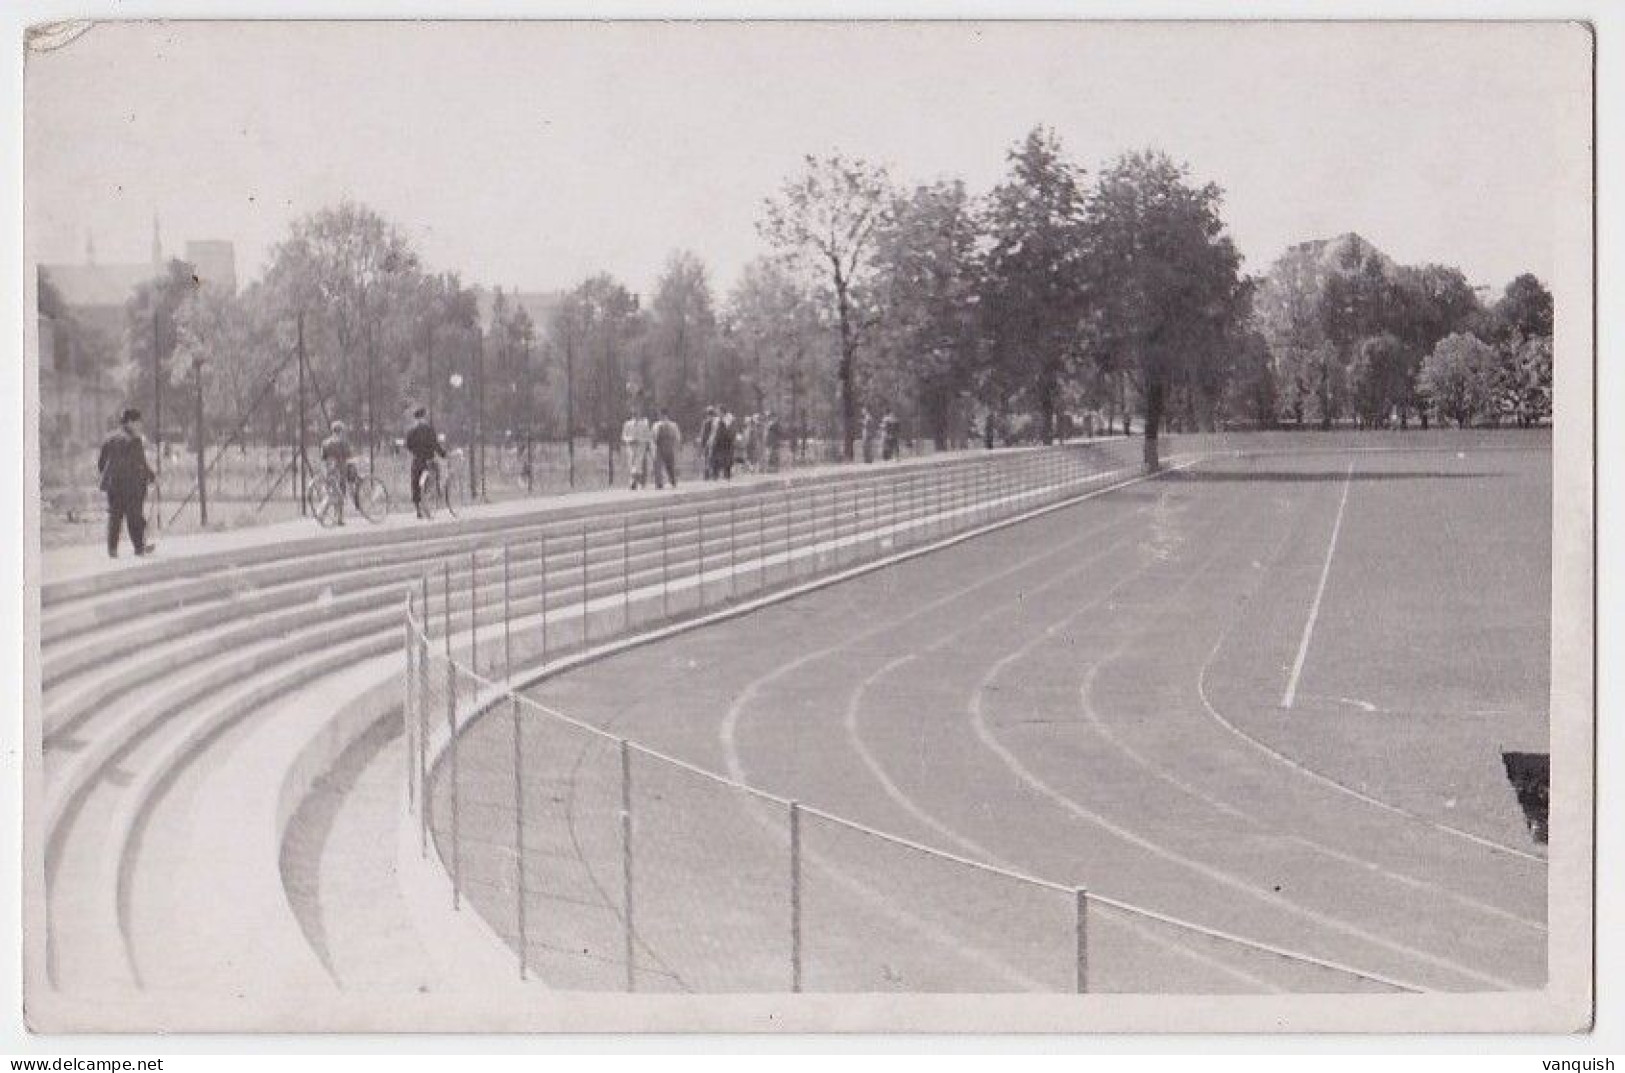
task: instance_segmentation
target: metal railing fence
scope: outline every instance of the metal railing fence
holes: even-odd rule
[[[642,991],[1406,991],[1413,985],[1205,927],[1095,893],[936,848],[755,787],[569,715],[520,692],[524,686],[600,653],[643,642],[678,623],[739,608],[1051,507],[1133,475],[1134,440],[1014,453],[893,473],[880,467],[844,483],[752,492],[720,502],[655,510],[480,550],[444,563],[409,591],[403,632],[406,800],[423,855],[435,854],[450,880],[453,909],[476,911],[512,951],[517,975],[564,989]]]

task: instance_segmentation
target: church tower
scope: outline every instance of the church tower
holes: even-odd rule
[[[159,215],[155,212],[153,218],[152,250],[151,251],[153,268],[160,268],[163,263],[163,258],[160,231]]]

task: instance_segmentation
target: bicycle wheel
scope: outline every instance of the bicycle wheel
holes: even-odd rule
[[[458,510],[461,493],[460,482],[455,472],[449,472],[441,479],[440,486],[441,497],[440,501],[450,515],[454,518],[458,517]]]
[[[336,488],[330,478],[323,476],[312,481],[307,488],[306,496],[307,506],[312,517],[324,528],[332,527],[338,521],[338,498],[342,495],[342,491]]]
[[[431,520],[441,500],[441,489],[436,469],[430,468],[425,470],[420,478],[419,501],[422,517]]]
[[[357,504],[360,511],[367,520],[375,524],[382,522],[389,512],[389,493],[383,481],[374,476],[367,476],[360,481],[357,497]]]

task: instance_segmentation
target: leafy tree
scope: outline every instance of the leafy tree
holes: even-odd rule
[[[817,413],[820,396],[815,387],[831,349],[829,332],[821,317],[819,302],[799,276],[787,270],[780,259],[762,258],[749,262],[728,301],[727,333],[730,344],[725,355],[731,365],[725,370],[720,359],[707,392],[707,400],[742,407],[747,383],[753,409],[774,408],[787,423],[785,431],[802,430],[808,423],[827,425],[830,415]]]
[[[1351,366],[1351,393],[1355,411],[1362,425],[1368,427],[1384,427],[1393,409],[1403,403],[1408,405],[1414,392],[1411,349],[1395,335],[1384,332],[1364,338],[1356,345],[1354,359]]]
[[[1266,338],[1257,328],[1250,325],[1239,331],[1234,350],[1233,373],[1226,385],[1225,412],[1252,422],[1260,429],[1274,428],[1277,424],[1280,401],[1273,359]]]
[[[1053,132],[1038,126],[1006,154],[1010,173],[989,197],[983,224],[988,245],[982,267],[987,358],[993,369],[986,382],[999,396],[986,401],[1000,407],[1008,390],[1024,391],[1038,415],[1040,439],[1053,441],[1063,385],[1075,369],[1083,353],[1079,325],[1085,315],[1088,283],[1085,259],[1085,193],[1082,169],[1069,162]]]
[[[658,371],[651,370],[650,379],[656,395],[685,429],[698,426],[701,402],[710,386],[706,380],[717,328],[717,319],[706,268],[696,255],[686,250],[672,254],[657,285],[652,307],[650,349]]]
[[[1549,290],[1532,274],[1525,273],[1519,276],[1510,283],[1494,307],[1496,341],[1517,337],[1543,336],[1549,337],[1553,334],[1554,316],[1553,298]]]
[[[500,287],[493,292],[489,325],[486,331],[486,351],[485,372],[491,389],[487,392],[487,404],[494,424],[508,434],[517,435],[537,424],[534,417],[545,391],[546,371],[533,362],[535,327],[528,311],[516,301],[509,301]]]
[[[375,446],[380,423],[376,409],[380,397],[378,344],[384,325],[399,305],[415,297],[419,275],[419,259],[400,230],[376,212],[358,203],[345,201],[333,208],[320,210],[293,223],[290,236],[274,249],[266,279],[281,295],[280,303],[305,317],[308,332],[314,328],[332,342],[333,351],[312,364],[325,367],[329,386],[338,393],[340,409],[360,408],[370,451]]]
[[[1440,341],[1423,362],[1420,377],[1421,386],[1441,416],[1464,428],[1476,418],[1489,412],[1493,406],[1496,371],[1496,354],[1492,347],[1470,334],[1454,333]]]
[[[1510,341],[1497,347],[1496,392],[1503,408],[1511,413],[1520,427],[1527,428],[1549,418],[1552,412],[1552,339],[1548,336],[1526,336],[1514,342]]]
[[[776,198],[769,199],[758,227],[763,237],[789,261],[829,288],[840,347],[836,375],[839,393],[844,458],[852,460],[857,418],[856,391],[860,345],[869,319],[864,309],[873,272],[872,258],[876,236],[890,203],[890,182],[884,168],[837,154],[821,160],[807,155],[801,174],[787,181]]]
[[[257,283],[239,295],[217,286],[203,285],[175,312],[175,347],[166,365],[169,382],[177,388],[193,388],[196,376],[202,375],[206,418],[217,438],[234,436],[239,426],[249,422],[258,408],[275,404],[275,387],[298,373],[283,360],[288,352],[277,345],[262,309],[262,291]]]
[[[1224,360],[1228,341],[1245,318],[1251,297],[1249,287],[1238,275],[1240,259],[1219,215],[1222,193],[1214,183],[1195,187],[1188,180],[1188,170],[1157,151],[1126,154],[1106,170],[1088,201],[1085,232],[1092,273],[1091,327],[1100,352],[1118,356],[1145,402],[1145,462],[1148,469],[1158,469],[1158,434],[1172,387],[1203,383],[1209,362]]]
[[[956,180],[918,186],[910,195],[899,197],[879,238],[877,257],[881,309],[879,378],[884,384],[874,402],[879,410],[896,409],[906,397],[939,449],[947,446],[955,406],[977,357],[981,281],[977,261],[979,220],[963,183]]]
[[[638,353],[644,327],[638,298],[610,275],[601,273],[585,280],[571,291],[555,314],[551,328],[555,356],[564,358],[564,376],[559,379],[565,389],[571,432],[586,430],[596,443],[616,442],[620,424],[643,386],[635,380],[628,391],[627,358]]]
[[[166,426],[179,427],[177,400],[165,411],[157,403],[158,376],[167,382],[171,379],[169,365],[177,344],[177,320],[181,310],[200,286],[190,267],[179,260],[171,260],[164,265],[160,275],[138,286],[126,302],[124,350],[129,362],[129,375],[133,397],[146,399],[146,414],[156,442],[163,443]]]

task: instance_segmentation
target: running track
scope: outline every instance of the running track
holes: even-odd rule
[[[1217,460],[559,677],[532,692],[551,707],[764,790],[944,850],[1430,989],[1477,990],[1535,988],[1545,979],[1545,864],[1499,771],[1499,748],[1546,748],[1550,455],[1543,451],[1350,452]],[[814,827],[805,835],[812,862],[806,934],[809,988],[985,989],[1067,986],[1070,907],[1045,894]],[[758,806],[675,786],[650,788],[638,811],[650,902],[639,909],[639,956],[650,987],[775,987],[777,819]],[[612,834],[583,819],[604,812],[604,758],[562,742],[544,752],[570,822],[569,843],[536,849],[532,874],[559,880],[532,913],[554,923],[549,968],[561,985],[612,986],[613,976],[581,975],[569,925],[588,920],[595,898],[613,910]],[[1090,967],[1102,990],[1269,990],[1329,986],[1209,941],[1103,911]],[[481,739],[493,750],[505,727],[492,719],[472,726],[464,755],[477,774]],[[604,965],[615,944],[594,934],[581,954]],[[472,888],[470,898],[488,916],[501,906]],[[1295,664],[1302,664],[1289,709],[1281,706]]]

